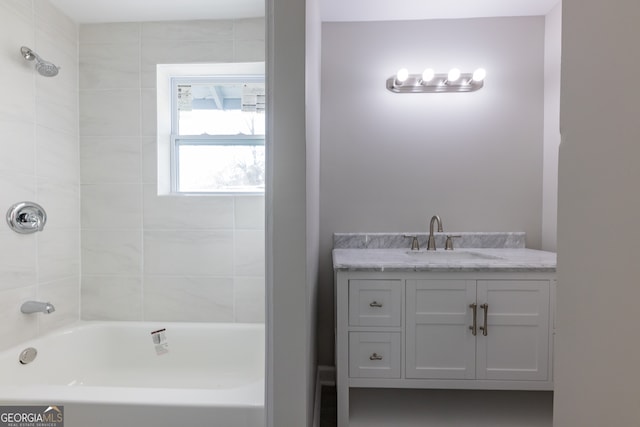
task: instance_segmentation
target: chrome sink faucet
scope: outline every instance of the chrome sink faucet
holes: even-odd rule
[[[49,314],[55,311],[55,307],[50,303],[46,302],[31,301],[27,301],[21,305],[21,312],[27,314],[42,312],[48,314]]]
[[[427,250],[433,251],[437,250],[436,249],[434,234],[434,222],[437,221],[438,227],[437,231],[439,232],[443,232],[442,222],[439,216],[437,215],[433,215],[430,221],[429,232],[429,234],[427,248]]]

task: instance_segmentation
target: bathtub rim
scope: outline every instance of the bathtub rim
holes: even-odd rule
[[[245,408],[264,409],[266,392],[264,377],[256,381],[236,387],[224,389],[154,387],[136,387],[81,385],[31,385],[25,386],[0,384],[0,404],[31,404],[56,402],[60,404],[109,404],[159,406]],[[44,339],[50,339],[84,329],[95,327],[107,327],[111,326],[124,327],[132,326],[152,330],[167,327],[228,329],[265,331],[265,325],[257,323],[177,322],[149,321],[126,321],[80,320],[71,324],[51,331],[45,334],[0,351],[0,357],[18,355],[25,347],[36,346]]]
[[[125,405],[197,407],[264,409],[264,380],[249,385],[232,389],[221,390],[127,387],[93,386],[29,386],[25,387],[17,386],[0,386],[0,404],[110,404]]]

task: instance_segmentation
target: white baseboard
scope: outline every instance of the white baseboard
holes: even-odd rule
[[[314,404],[313,427],[319,427],[320,423],[321,397],[322,386],[335,386],[335,366],[319,365],[317,368],[315,392]]]

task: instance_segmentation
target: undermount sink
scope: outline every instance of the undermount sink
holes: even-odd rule
[[[429,251],[424,250],[414,251],[411,250],[406,252],[407,255],[421,259],[437,261],[472,260],[482,260],[501,259],[495,256],[476,252],[455,250],[447,251],[443,250]]]

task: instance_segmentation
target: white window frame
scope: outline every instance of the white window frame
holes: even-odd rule
[[[171,174],[171,192],[177,194],[263,194],[265,189],[244,191],[230,190],[194,192],[180,190],[179,173],[179,149],[181,145],[236,146],[265,146],[265,135],[180,135],[178,102],[177,91],[179,85],[204,83],[214,84],[237,83],[264,83],[264,76],[240,75],[226,76],[219,76],[193,77],[175,77],[171,78],[172,94],[172,122],[170,168]]]
[[[177,100],[174,94],[174,84],[188,82],[247,82],[252,83],[265,81],[264,74],[264,62],[254,63],[196,64],[181,64],[157,65],[157,89],[158,137],[156,146],[157,150],[157,179],[159,195],[241,195],[264,194],[264,191],[228,191],[190,192],[178,191],[179,186],[177,169],[178,163],[178,149],[180,145],[265,145],[265,135],[231,136],[218,135],[190,136],[177,134]]]

